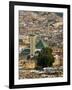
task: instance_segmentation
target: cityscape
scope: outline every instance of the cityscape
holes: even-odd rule
[[[48,78],[59,77],[63,77],[63,13],[50,12],[36,11],[28,11],[20,10],[19,13],[19,65],[18,63],[19,69],[19,79],[24,79],[28,78],[26,79],[35,78]]]

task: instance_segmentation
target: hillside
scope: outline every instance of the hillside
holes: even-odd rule
[[[47,43],[48,41],[48,45],[53,46],[55,46],[62,47],[63,41],[63,14],[61,13],[48,12],[44,12],[32,11],[19,11],[19,34],[22,35],[27,35],[33,32],[33,33],[38,35],[42,37],[42,39],[44,39]]]

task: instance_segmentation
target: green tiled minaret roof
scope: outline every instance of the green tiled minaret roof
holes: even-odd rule
[[[44,41],[40,39],[38,43],[37,42],[36,46],[37,49],[41,49],[47,47],[49,46],[44,42]]]

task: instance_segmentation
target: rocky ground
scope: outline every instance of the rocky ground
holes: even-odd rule
[[[40,71],[32,70],[20,70],[19,73],[19,79],[23,79],[28,78],[26,79],[35,78],[48,78],[61,77],[63,76],[63,74],[58,72],[51,74],[47,72]]]

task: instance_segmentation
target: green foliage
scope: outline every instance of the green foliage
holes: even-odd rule
[[[47,47],[45,49],[44,47],[41,51],[41,52],[38,53],[37,60],[37,65],[43,67],[52,66],[53,61],[54,63],[54,58],[52,54],[52,49]]]

